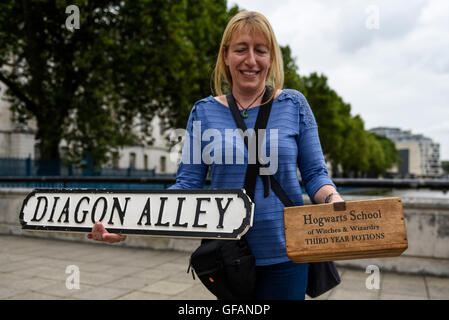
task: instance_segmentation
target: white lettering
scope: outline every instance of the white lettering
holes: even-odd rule
[[[65,273],[67,274],[71,274],[67,277],[65,285],[68,290],[79,289],[80,289],[80,274],[79,267],[75,265],[68,265],[66,268]]]
[[[67,18],[65,22],[66,27],[69,31],[73,32],[76,29],[80,29],[80,12],[78,6],[74,5],[69,5],[68,7],[67,5],[65,12],[66,14],[70,14]]]
[[[366,268],[366,273],[370,274],[371,273],[372,273],[366,280],[365,284],[367,289],[371,290],[374,289],[379,290],[380,288],[380,271],[378,266],[374,265],[368,265]]]

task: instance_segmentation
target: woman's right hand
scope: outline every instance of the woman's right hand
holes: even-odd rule
[[[109,233],[102,224],[101,222],[96,222],[92,229],[91,233],[87,234],[87,238],[99,241],[111,243],[115,243],[123,241],[126,239],[126,236],[121,234]]]

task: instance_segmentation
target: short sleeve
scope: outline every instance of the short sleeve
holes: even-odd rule
[[[298,150],[298,165],[301,175],[303,184],[309,197],[312,202],[316,192],[324,185],[331,185],[335,187],[335,185],[330,177],[329,177],[325,161],[318,134],[318,126],[312,111],[306,99],[302,94],[298,92],[299,122],[299,132],[297,140]]]

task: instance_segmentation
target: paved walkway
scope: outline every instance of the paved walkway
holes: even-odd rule
[[[97,243],[80,243],[65,241],[4,235],[0,235],[0,299],[112,299],[205,300],[214,298],[202,285],[198,279],[193,280],[191,274],[186,273],[189,254],[184,252],[129,248]],[[343,281],[338,287],[318,299],[449,299],[449,278],[442,278],[414,275],[404,275],[381,272],[380,289],[367,289],[365,283],[369,275],[362,270],[339,268]],[[68,289],[75,284],[76,270],[79,270],[79,288]]]

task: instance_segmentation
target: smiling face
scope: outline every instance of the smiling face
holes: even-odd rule
[[[245,27],[239,32],[234,35],[228,47],[224,49],[224,60],[232,78],[232,84],[233,90],[249,93],[254,93],[262,91],[270,68],[271,60],[270,50],[266,38],[259,32],[251,32]]]

